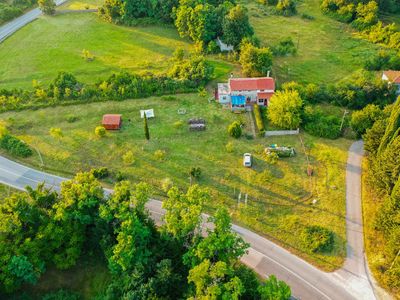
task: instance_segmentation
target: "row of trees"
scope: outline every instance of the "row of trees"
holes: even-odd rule
[[[380,202],[377,214],[373,216],[375,229],[383,235],[383,252],[380,257],[380,261],[374,263],[377,268],[381,278],[381,282],[387,287],[391,288],[396,295],[400,290],[400,185],[400,159],[399,155],[400,151],[400,98],[393,104],[379,112],[372,107],[366,108],[365,115],[371,116],[368,120],[369,127],[364,135],[365,147],[368,154],[368,168],[367,173],[370,184],[374,189]],[[375,122],[370,122],[375,118]]]
[[[37,0],[24,0],[10,1],[6,1],[2,0],[4,1],[0,1],[0,24],[7,22],[17,17],[22,14],[27,9],[32,7],[37,4]]]
[[[50,85],[46,88],[35,82],[33,83],[34,90],[32,91],[14,89],[15,90],[0,90],[0,111],[15,110],[32,107],[46,106],[61,103],[77,101],[87,101],[120,100],[183,92],[190,92],[195,91],[200,87],[205,85],[211,78],[213,71],[212,66],[201,56],[193,56],[185,57],[183,56],[178,59],[172,61],[170,70],[166,74],[156,75],[150,73],[141,75],[124,72],[112,75],[108,78],[93,85],[84,84],[78,81],[74,75],[66,72],[60,72]]]
[[[168,199],[162,204],[166,212],[164,219],[165,224],[159,228],[156,227],[146,207],[151,191],[147,184],[141,183],[134,185],[126,181],[118,183],[110,196],[106,194],[92,173],[80,173],[73,180],[62,183],[60,195],[40,185],[36,190],[28,188],[28,193],[18,193],[4,200],[0,207],[0,292],[5,293],[13,292],[24,284],[36,284],[50,263],[61,269],[67,269],[75,265],[78,259],[92,254],[107,261],[112,280],[98,299],[252,299],[289,299],[291,294],[288,285],[273,278],[261,284],[254,273],[239,263],[239,258],[246,253],[248,246],[241,238],[231,231],[231,222],[228,212],[220,207],[209,220],[214,224],[214,230],[207,230],[207,236],[202,235],[203,210],[205,206],[210,200],[209,194],[198,186],[192,186],[185,194],[173,187],[168,191]]]

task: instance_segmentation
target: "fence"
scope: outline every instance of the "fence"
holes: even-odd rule
[[[272,136],[290,135],[295,135],[299,134],[299,129],[295,130],[286,130],[270,131],[266,131],[265,133],[265,137]]]

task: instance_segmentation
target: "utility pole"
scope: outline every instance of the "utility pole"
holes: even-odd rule
[[[341,132],[344,124],[345,115],[346,116],[349,112],[347,110],[346,108],[343,114],[342,120],[341,123],[340,130]]]

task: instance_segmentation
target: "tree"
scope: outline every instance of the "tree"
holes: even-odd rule
[[[236,121],[229,125],[228,130],[229,135],[235,138],[240,138],[242,134],[242,130],[241,125],[239,122]]]
[[[276,6],[276,9],[278,13],[282,15],[287,16],[295,15],[297,12],[296,6],[296,2],[292,0],[279,0]]]
[[[224,262],[218,261],[220,262],[212,263],[207,259],[189,271],[188,282],[195,284],[195,296],[190,300],[199,299],[227,299],[238,300],[240,296],[244,291],[243,285],[238,277],[232,277],[233,272],[232,268]]]
[[[232,265],[241,257],[246,253],[249,244],[245,243],[241,237],[231,231],[231,219],[227,210],[223,208],[219,208],[216,212],[214,216],[209,218],[209,222],[212,222],[215,226],[213,230],[207,229],[207,236],[191,248],[190,251],[185,254],[184,259],[185,263],[193,267],[199,264],[204,260],[208,260],[213,263],[220,261],[225,263],[228,265]]]
[[[238,48],[240,44],[245,37],[250,37],[254,34],[254,30],[250,24],[248,15],[247,11],[242,5],[237,5],[230,9],[228,14],[225,17],[223,21],[222,28],[223,34],[222,39],[226,44],[234,46],[236,48]]]
[[[350,123],[352,128],[356,133],[357,137],[360,138],[367,130],[368,129],[372,127],[375,122],[383,116],[383,112],[382,111],[378,106],[373,104],[370,104],[361,110],[353,112]]]
[[[260,299],[263,300],[289,300],[291,297],[291,290],[290,288],[285,282],[277,280],[277,278],[273,275],[271,275],[265,282],[264,284],[258,287],[258,290],[260,295]]]
[[[40,274],[39,272],[35,272],[34,267],[29,261],[27,257],[23,255],[21,256],[13,256],[10,261],[8,267],[9,272],[15,276],[19,282],[19,284],[26,283],[31,284],[33,285],[37,283],[38,278]]]
[[[301,122],[301,111],[303,102],[299,95],[298,91],[278,91],[271,97],[270,102],[268,108],[268,118],[272,124],[281,128],[287,129],[291,129],[298,128]]]
[[[55,12],[55,8],[56,6],[53,0],[38,0],[38,4],[40,9],[44,14],[49,15],[53,15]]]
[[[266,76],[271,69],[272,65],[272,53],[269,48],[259,48],[250,43],[246,42],[241,45],[240,50],[240,56],[239,60],[242,66],[243,72],[246,76],[253,77]]]
[[[202,219],[202,213],[204,206],[209,199],[209,194],[197,185],[192,185],[185,194],[181,192],[175,187],[171,188],[168,193],[168,199],[164,201],[162,205],[166,212],[164,218],[165,224],[163,228],[176,239],[187,246],[191,244],[192,240],[199,234],[200,227]]]
[[[144,119],[143,117],[144,125],[144,131],[146,140],[150,140],[150,135],[149,130],[147,116],[145,112],[144,115]]]

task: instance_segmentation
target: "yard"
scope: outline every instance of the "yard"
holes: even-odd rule
[[[320,0],[306,0],[298,2],[297,7],[298,11],[297,15],[290,17],[277,16],[271,14],[255,1],[244,0],[249,10],[251,22],[255,29],[256,36],[260,39],[262,44],[270,46],[276,44],[286,37],[291,37],[298,47],[297,55],[274,58],[273,75],[277,77],[279,84],[292,80],[307,83],[333,83],[351,74],[356,70],[362,68],[364,61],[377,51],[378,47],[364,40],[355,37],[353,29],[348,25],[337,21],[323,14],[319,8]],[[314,20],[309,20],[301,17],[303,13],[312,16]]]
[[[108,186],[114,182],[119,170],[122,176],[134,182],[145,181],[154,186],[154,197],[162,199],[166,195],[163,189],[171,183],[186,188],[189,184],[189,170],[193,167],[201,167],[202,175],[196,182],[209,189],[215,200],[209,204],[209,212],[219,204],[229,207],[236,223],[242,224],[276,241],[324,269],[331,270],[340,267],[345,256],[345,162],[347,158],[347,150],[351,141],[343,139],[333,141],[314,138],[305,134],[301,135],[315,173],[311,178],[306,176],[307,162],[299,136],[268,138],[253,138],[249,136],[250,126],[246,124],[246,137],[236,140],[227,135],[227,125],[240,118],[245,124],[248,120],[245,115],[236,115],[195,94],[187,94],[174,97],[152,98],[114,102],[95,103],[84,105],[57,107],[28,111],[4,113],[0,117],[7,122],[12,133],[22,138],[41,153],[46,171],[70,177],[76,172],[98,167],[107,167],[114,175],[104,181]],[[304,226],[318,224],[335,232],[335,247],[333,252],[328,254],[315,254],[307,252],[301,241],[301,232]],[[274,143],[295,147],[298,154],[293,158],[282,159],[275,165],[268,164],[262,159],[263,147]],[[108,132],[105,138],[95,137],[94,128],[100,124],[102,115],[107,113],[121,113],[123,117],[123,128],[117,132]],[[151,141],[145,141],[142,121],[138,110],[154,108],[156,117],[149,120]],[[187,120],[193,117],[203,117],[207,123],[207,130],[203,132],[188,132]],[[255,156],[255,168],[249,169],[242,167],[242,155],[247,151]],[[39,157],[35,155],[21,162],[37,168],[41,165]],[[50,134],[50,128],[61,128],[61,134],[54,134]],[[134,159],[124,161],[123,156],[131,151]],[[180,109],[187,110],[185,115],[177,114]],[[245,193],[249,199],[245,205]],[[242,196],[238,205],[239,192]]]

